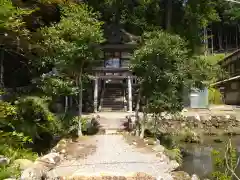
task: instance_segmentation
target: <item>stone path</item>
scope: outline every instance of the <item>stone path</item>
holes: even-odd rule
[[[118,176],[126,174],[138,172],[142,172],[146,173],[155,177],[164,177],[164,180],[172,179],[169,172],[174,168],[170,161],[156,156],[156,153],[152,152],[142,152],[133,145],[128,144],[122,135],[116,135],[106,133],[105,135],[97,135],[90,137],[89,141],[95,148],[93,153],[86,153],[85,157],[74,158],[70,161],[69,159],[64,161],[58,166],[54,169],[49,172],[49,176],[53,178],[54,177],[72,176],[91,175],[102,173],[113,173]],[[107,130],[112,132],[116,129],[122,128],[123,119],[129,114],[126,113],[100,113],[100,124]],[[79,152],[75,152],[76,155]]]
[[[135,172],[144,172],[155,177],[166,177],[163,179],[169,179],[169,172],[173,170],[172,165],[168,162],[163,161],[163,160],[155,155],[155,153],[143,153],[138,151],[135,147],[128,144],[127,143],[122,135],[97,135],[93,137],[93,138],[96,143],[96,152],[84,158],[71,161],[65,160],[67,161],[63,162],[57,167],[48,174],[52,177],[77,175],[92,175],[100,173],[113,173],[118,176]]]

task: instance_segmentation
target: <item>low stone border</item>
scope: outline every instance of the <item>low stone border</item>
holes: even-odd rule
[[[77,174],[70,177],[60,177],[60,180],[107,180],[141,180],[156,180],[158,179],[154,177],[145,173],[139,172],[135,173],[131,173],[123,175],[120,175],[113,172],[112,173],[108,172],[98,173],[84,174]]]
[[[21,180],[41,180],[45,178],[46,177],[46,173],[57,165],[60,161],[61,160],[60,155],[59,153],[50,153],[46,155],[37,159],[32,166],[24,170],[21,175]]]
[[[21,175],[21,180],[41,180],[44,178],[46,178],[47,173],[52,169],[56,167],[63,159],[64,161],[66,150],[67,144],[68,144],[70,140],[64,139],[63,139],[58,142],[58,144],[50,151],[52,152],[42,157],[39,157],[32,165],[32,166],[24,170]]]

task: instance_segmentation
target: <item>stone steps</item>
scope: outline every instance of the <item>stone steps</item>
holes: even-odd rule
[[[106,87],[103,98],[101,111],[109,112],[118,111],[124,111],[124,107],[123,96],[121,87]]]

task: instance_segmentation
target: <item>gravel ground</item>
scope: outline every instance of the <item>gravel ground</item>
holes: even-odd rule
[[[96,148],[96,152],[78,160],[68,161],[63,162],[56,168],[48,174],[52,177],[61,176],[82,175],[86,175],[100,173],[110,173],[114,172],[115,175],[121,175],[128,174],[134,172],[144,172],[155,177],[166,177],[163,179],[168,179],[169,173],[172,169],[172,165],[168,162],[162,160],[153,153],[142,153],[138,151],[135,147],[128,144],[124,139],[123,135],[97,135],[93,137],[95,141]]]

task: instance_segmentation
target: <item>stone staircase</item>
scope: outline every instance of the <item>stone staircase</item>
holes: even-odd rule
[[[122,90],[121,84],[106,84],[105,89],[103,96],[102,105],[101,111],[109,112],[114,111],[124,111],[124,105],[123,88]]]

